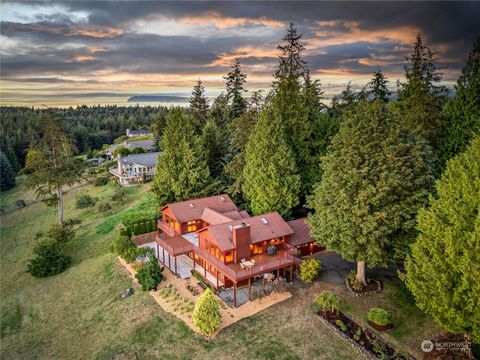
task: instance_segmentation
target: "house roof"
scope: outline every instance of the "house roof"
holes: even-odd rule
[[[130,150],[132,150],[136,148],[142,148],[148,151],[154,148],[154,140],[150,139],[146,139],[146,140],[125,141],[121,143],[113,145],[110,146],[106,151],[112,153],[119,148],[124,147]]]
[[[210,226],[200,231],[208,231],[214,240],[222,251],[227,251],[235,248],[232,237],[231,227],[245,223],[250,226],[251,243],[255,244],[263,241],[292,234],[293,230],[277,212],[270,213],[224,223]]]
[[[157,163],[158,157],[161,153],[162,152],[152,152],[150,153],[136,154],[123,157],[119,159],[120,161],[123,165],[132,164],[136,164],[141,166],[150,167],[155,167]]]
[[[290,238],[290,245],[296,246],[316,241],[309,233],[309,229],[305,221],[308,218],[300,218],[292,221],[288,221],[288,225],[291,227],[294,232]]]
[[[210,225],[214,225],[232,221],[236,219],[226,216],[226,213],[222,214],[211,209],[207,207],[203,210],[201,217],[201,219]],[[228,213],[232,213],[234,212],[230,212]]]
[[[138,136],[149,135],[154,134],[150,131],[141,129],[139,130],[129,130],[130,137],[131,136]]]
[[[194,220],[200,220],[206,207],[207,208],[221,214],[233,211],[238,211],[237,207],[226,193],[214,196],[167,204],[161,209],[169,208],[173,216],[178,222],[182,223]],[[211,217],[214,215],[210,213],[209,216]]]

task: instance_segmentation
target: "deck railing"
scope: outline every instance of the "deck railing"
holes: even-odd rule
[[[165,232],[169,237],[173,237],[179,235],[176,231],[165,223],[160,219],[158,220],[157,221],[157,228]]]
[[[195,252],[204,258],[213,265],[218,268],[228,276],[236,281],[240,281],[255,276],[282,268],[289,265],[295,265],[295,259],[285,251],[282,253],[283,255],[263,264],[254,265],[246,269],[236,270],[229,266],[225,264],[203,249],[196,247]]]

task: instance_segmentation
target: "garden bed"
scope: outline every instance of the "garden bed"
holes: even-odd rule
[[[408,360],[414,359],[410,355],[399,352],[378,336],[363,328],[344,314],[341,312],[334,312],[319,310],[318,314],[329,327],[346,340],[358,351],[370,359],[385,359]]]
[[[381,291],[381,284],[379,281],[375,280],[369,280],[367,285],[361,288],[363,289],[359,290],[358,290],[352,287],[347,277],[346,282],[347,288],[356,296],[362,296],[370,294],[373,294],[378,292]]]

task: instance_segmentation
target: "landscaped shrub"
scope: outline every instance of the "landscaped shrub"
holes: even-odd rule
[[[58,204],[58,196],[59,195],[55,194],[51,196],[42,200],[42,201],[47,207],[51,207],[52,208],[57,206]]]
[[[313,259],[308,259],[303,261],[300,265],[300,278],[306,282],[310,283],[311,282],[312,282],[319,273],[321,266],[320,260],[315,259],[311,258]]]
[[[140,234],[140,230],[139,225],[140,224],[136,223],[132,225],[132,232],[135,236],[136,235]]]
[[[361,338],[362,334],[362,330],[359,326],[355,331],[353,338],[354,336],[354,339],[358,342]]]
[[[65,244],[71,240],[75,234],[71,223],[67,222],[66,224],[62,225],[55,224],[44,234],[42,238],[35,243],[33,251],[36,256],[28,261],[27,267],[27,271],[32,275],[36,277],[44,277],[54,275],[64,271],[68,266],[70,262],[70,257],[63,252]]]
[[[326,311],[335,312],[339,311],[342,304],[342,300],[336,295],[334,294],[330,291],[324,291],[318,295],[314,300],[314,304],[319,310]]]
[[[158,261],[152,256],[147,264],[143,267],[137,272],[136,277],[144,291],[148,291],[156,288],[158,284],[163,278],[163,274],[164,268],[159,266]]]
[[[220,305],[213,293],[210,289],[206,289],[206,290],[201,296],[196,303],[195,308],[193,312],[192,319],[194,323],[198,329],[202,334],[210,334],[214,332],[219,328],[221,321]]]
[[[95,180],[94,186],[103,186],[107,184],[109,180],[109,176],[98,176]]]
[[[376,324],[384,326],[392,323],[392,314],[388,311],[384,309],[380,308],[370,308],[368,312],[368,320]]]
[[[27,272],[36,277],[45,277],[54,275],[63,272],[68,266],[71,260],[69,256],[64,254],[62,250],[63,248],[61,244],[52,241],[44,238],[40,240],[35,244],[34,251],[35,257],[30,260],[27,265]]]
[[[348,326],[341,320],[336,320],[336,324],[340,329],[343,333],[344,332],[348,329]]]
[[[143,234],[147,232],[148,232],[146,226],[145,221],[144,223],[143,221],[139,223],[139,234]]]
[[[101,202],[98,207],[98,211],[102,213],[109,211],[112,208],[109,202]]]
[[[87,194],[83,195],[81,195],[77,198],[76,203],[76,207],[77,209],[81,209],[90,207],[94,206],[97,200],[97,199]]]
[[[113,239],[111,246],[111,251],[117,254],[123,258],[123,259],[129,263],[134,261],[138,257],[138,252],[136,246],[128,235],[119,235]]]
[[[150,220],[150,232],[156,231],[157,229],[157,221],[155,220]]]

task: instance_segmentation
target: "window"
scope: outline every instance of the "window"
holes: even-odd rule
[[[197,230],[196,221],[189,221],[187,224],[187,232],[192,232]]]
[[[226,264],[233,262],[233,251],[228,251],[226,252],[225,253],[225,263],[228,263]]]

